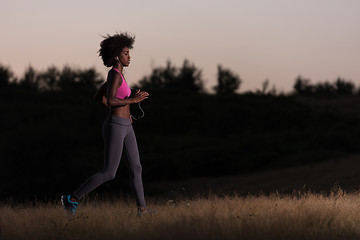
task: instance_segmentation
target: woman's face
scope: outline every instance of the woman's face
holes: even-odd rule
[[[122,51],[119,57],[120,63],[124,66],[126,67],[129,66],[130,62],[130,52],[129,48],[125,47]]]

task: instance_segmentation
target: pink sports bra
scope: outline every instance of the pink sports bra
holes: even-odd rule
[[[119,88],[117,90],[115,97],[122,99],[128,98],[131,94],[131,90],[123,76],[116,68],[112,68],[119,73],[123,81]]]

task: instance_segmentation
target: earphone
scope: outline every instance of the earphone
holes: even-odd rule
[[[116,60],[120,63],[121,67],[123,67],[124,69],[124,67],[118,57],[116,55],[115,60]]]
[[[134,120],[138,120],[144,117],[145,115],[145,113],[141,107],[140,102],[138,102],[138,106],[142,113],[142,115],[138,117],[134,117],[132,114],[131,116]]]

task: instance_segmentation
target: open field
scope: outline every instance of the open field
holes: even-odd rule
[[[335,189],[328,195],[305,192],[294,192],[289,195],[281,194],[237,196],[210,196],[206,198],[183,199],[178,201],[152,201],[148,207],[156,208],[158,212],[152,215],[137,217],[133,202],[122,199],[111,201],[87,200],[80,206],[76,217],[68,221],[59,203],[40,204],[36,206],[18,205],[1,205],[0,210],[0,239],[143,239],[328,239],[360,239],[360,193],[346,193],[340,189]]]
[[[149,207],[159,210],[156,214],[140,218],[136,216],[133,198],[110,198],[102,200],[93,194],[85,198],[79,208],[76,218],[67,220],[59,202],[18,204],[10,200],[0,203],[0,239],[167,239],[327,239],[360,239],[360,193],[358,189],[360,181],[360,163],[358,154],[347,157],[310,165],[245,175],[216,178],[205,178],[174,182],[147,183],[145,188],[158,193],[148,198]]]

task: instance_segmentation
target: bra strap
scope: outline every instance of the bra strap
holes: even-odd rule
[[[116,71],[119,73],[120,74],[121,74],[118,69],[114,68],[112,69]]]

